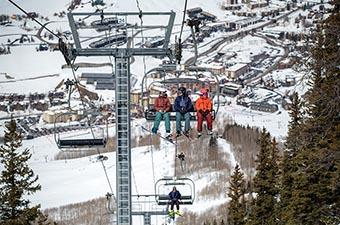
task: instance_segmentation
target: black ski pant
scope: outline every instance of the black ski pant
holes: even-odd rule
[[[174,205],[176,205],[177,210],[179,210],[179,201],[177,200],[171,200],[170,203],[170,209],[173,210],[174,209]]]

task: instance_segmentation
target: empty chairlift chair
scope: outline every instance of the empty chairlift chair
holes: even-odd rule
[[[73,116],[79,116],[79,114],[72,112],[63,113],[58,115],[55,120],[54,127],[54,135],[55,141],[59,149],[64,150],[81,150],[95,148],[105,147],[107,140],[107,125],[105,129],[100,127],[91,128],[91,126],[87,123],[81,123],[77,127],[80,129],[76,129],[71,132],[65,132],[61,131],[61,126],[57,126],[57,123],[63,121],[59,118],[64,117],[69,118],[70,121]],[[80,130],[88,130],[85,134]],[[79,134],[76,134],[77,130],[79,130]]]

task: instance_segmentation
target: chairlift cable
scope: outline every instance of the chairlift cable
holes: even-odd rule
[[[185,18],[187,6],[187,0],[185,0],[184,11],[183,12],[183,16],[181,28],[180,32],[179,41],[180,43],[178,44],[182,44],[181,43],[182,34],[185,22]]]
[[[140,7],[139,0],[136,0],[136,4],[139,11],[141,12],[142,11]]]
[[[142,40],[141,41],[141,46],[143,52],[144,37],[143,32],[143,18],[142,11],[140,7],[139,0],[136,0],[136,4],[139,12],[139,17],[141,25],[140,31]],[[154,163],[153,156],[153,151],[152,144],[150,144],[151,152],[152,164],[153,182],[155,183]],[[143,74],[147,73],[146,72],[146,64],[145,57],[143,54]],[[133,177],[135,184],[135,186],[137,194],[138,195],[136,180],[133,172]],[[150,133],[150,142],[152,142],[151,138],[152,138]],[[133,34],[132,37],[133,39]],[[133,41],[132,39],[131,41]],[[127,23],[127,20],[126,21]]]
[[[149,137],[149,143],[151,156],[152,166],[153,181],[154,187],[156,182],[155,178],[155,174],[154,161],[153,150],[152,139],[152,135],[150,132]],[[149,130],[150,130],[150,123],[148,126]],[[156,190],[153,191],[156,193]]]
[[[141,41],[141,46],[143,52],[144,37],[143,30],[143,18],[142,11],[140,7],[139,0],[136,0],[136,4],[139,11],[139,16],[141,24],[141,26],[140,31],[142,40]],[[145,76],[146,72],[146,62],[144,54],[143,56],[143,73]]]
[[[112,57],[113,56],[109,55],[109,59],[111,64],[112,74],[112,75],[115,74],[113,60],[112,61]],[[109,38],[111,34],[111,30],[109,30],[108,35],[106,31],[105,30],[105,35],[107,39]]]
[[[177,151],[178,147],[177,142],[177,136],[176,138],[175,153],[175,155],[174,160],[175,160],[174,165],[174,176],[175,178],[177,174],[176,173],[177,156]]]
[[[61,37],[53,32],[40,22],[36,19],[29,15],[30,14],[26,12],[28,11],[26,11],[21,7],[17,4],[11,0],[8,0],[9,2],[21,11],[29,17],[27,18],[30,18],[37,23],[43,28],[59,39],[60,37],[61,39]]]
[[[135,175],[132,167],[131,166],[132,177],[133,175],[134,184],[137,196],[139,196],[139,194],[136,181]]]

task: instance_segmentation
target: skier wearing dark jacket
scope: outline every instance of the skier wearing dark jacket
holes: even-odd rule
[[[179,200],[181,199],[181,195],[179,191],[175,188],[177,187],[173,187],[173,189],[169,194],[170,206],[170,210],[169,214],[174,214],[174,205],[176,205],[177,210],[176,214],[180,215],[179,208]]]
[[[179,96],[176,97],[174,105],[174,110],[176,113],[176,129],[178,137],[180,135],[182,131],[181,124],[181,120],[184,118],[185,121],[184,132],[186,135],[189,131],[190,127],[190,112],[194,111],[193,105],[191,100],[188,96],[185,87],[180,87],[179,90]]]

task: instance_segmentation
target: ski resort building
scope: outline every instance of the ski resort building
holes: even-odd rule
[[[241,89],[242,87],[241,85],[229,82],[228,83],[222,84],[220,86],[220,91],[221,95],[224,95],[234,97],[240,94]]]
[[[236,79],[240,76],[245,74],[245,73],[249,72],[249,68],[248,64],[238,63],[240,64],[236,64],[230,67],[225,69],[225,73],[227,77],[227,78]]]
[[[271,104],[267,102],[251,102],[250,104],[250,108],[254,110],[260,111],[273,113],[274,112],[278,111],[278,105],[274,104]]]
[[[94,85],[96,90],[115,90],[115,88],[114,75],[111,73],[82,73],[81,76],[81,80],[86,80],[86,84],[90,84]]]

